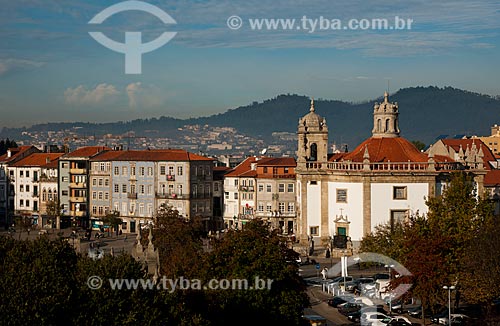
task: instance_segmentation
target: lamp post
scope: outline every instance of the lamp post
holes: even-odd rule
[[[392,275],[391,269],[395,267],[394,265],[387,265],[387,263],[384,267],[389,269],[389,284],[391,283]],[[389,315],[392,315],[392,293],[389,293]]]
[[[448,313],[449,311],[448,318],[448,325],[451,325],[451,291],[454,290],[455,290],[455,286],[443,286],[443,289],[448,290]]]

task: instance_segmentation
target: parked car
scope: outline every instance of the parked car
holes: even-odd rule
[[[431,316],[430,321],[435,324],[440,324],[439,320],[446,317],[447,320],[448,316],[448,310],[443,310]]]
[[[338,310],[341,314],[346,315],[349,313],[357,311],[361,309],[363,305],[356,303],[352,303],[348,302],[338,307]]]
[[[413,324],[404,320],[392,319],[385,325],[392,326],[410,326]]]
[[[375,281],[380,279],[383,280],[388,280],[390,279],[390,275],[385,273],[376,273],[378,274],[374,274],[371,278],[375,279],[373,280]]]
[[[451,324],[454,325],[465,325],[469,317],[465,315],[461,314],[451,314]],[[442,325],[449,325],[449,323],[448,314],[445,314],[445,315],[438,318],[436,323]]]
[[[327,300],[328,305],[333,307],[337,307],[339,305],[344,303],[351,302],[353,298],[348,296],[336,296]]]
[[[384,326],[386,325],[382,321],[390,317],[382,313],[378,312],[368,312],[361,314],[360,320],[361,324],[366,325],[380,326]]]

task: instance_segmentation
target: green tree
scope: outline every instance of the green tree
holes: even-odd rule
[[[221,241],[215,241],[213,251],[208,254],[205,280],[212,279],[242,279],[247,280],[250,286],[254,286],[256,278],[263,280],[272,280],[271,288],[264,290],[229,290],[207,291],[209,319],[217,325],[227,325],[232,324],[243,317],[246,324],[267,324],[298,325],[302,323],[301,316],[305,307],[309,304],[305,289],[298,275],[298,269],[296,265],[288,262],[297,258],[297,254],[286,246],[286,242],[259,220],[255,220],[245,225],[242,230],[232,231],[225,235]]]
[[[412,141],[411,141],[414,146],[420,151],[424,150],[426,146],[425,143],[422,142],[418,140],[414,140]]]
[[[111,226],[115,231],[117,235],[119,231],[119,224],[120,226],[123,222],[123,219],[119,217],[119,212],[117,211],[113,211],[102,218],[103,224],[106,225]]]
[[[58,198],[54,199],[47,202],[46,209],[45,213],[50,217],[51,221],[51,225],[55,222],[56,229],[60,229],[61,211],[61,206]]]
[[[0,236],[0,258],[2,262],[0,266],[0,310],[3,316],[0,320],[0,325],[55,325],[60,324],[71,325],[72,311],[79,305],[76,301],[76,286],[74,274],[77,262],[77,256],[72,248],[66,243],[62,241],[50,241],[45,237],[32,241],[17,241]]]

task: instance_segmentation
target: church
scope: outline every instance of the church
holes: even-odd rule
[[[376,225],[389,223],[393,224],[402,222],[417,213],[421,215],[427,213],[426,198],[441,194],[449,179],[451,172],[467,168],[474,175],[478,193],[482,193],[486,171],[483,166],[483,155],[482,147],[471,149],[467,162],[444,155],[437,155],[431,148],[425,153],[418,150],[411,142],[400,136],[398,104],[389,102],[389,94],[386,92],[382,103],[375,103],[373,110],[373,123],[372,136],[364,141],[351,152],[328,154],[328,127],[325,119],[316,113],[313,100],[311,101],[310,112],[299,120],[296,176],[297,182],[297,237],[305,247],[312,238],[317,247],[325,248],[337,236],[351,239],[354,248],[358,247],[363,236],[375,230]]]

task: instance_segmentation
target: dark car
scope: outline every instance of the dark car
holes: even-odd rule
[[[349,302],[345,304],[339,307],[338,306],[338,310],[341,314],[346,315],[353,312],[358,311],[362,308],[362,305],[355,303],[351,303]]]
[[[443,317],[448,317],[449,312],[447,311],[449,310],[443,310],[431,316],[430,321],[435,324],[439,324],[439,319]]]
[[[349,297],[343,296],[336,296],[327,300],[328,305],[333,307],[337,307],[339,305],[344,303],[349,302]]]
[[[413,325],[403,320],[394,320],[396,319],[390,321],[386,324],[388,325],[393,326],[409,326]]]
[[[390,279],[390,275],[385,273],[376,273],[378,274],[375,274],[371,277],[375,280],[374,281],[381,279],[382,280],[388,280]]]

